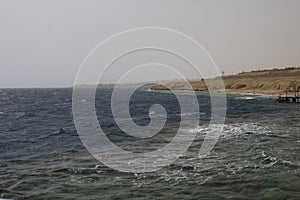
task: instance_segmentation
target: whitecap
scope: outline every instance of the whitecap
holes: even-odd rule
[[[242,97],[237,97],[234,99],[241,100],[252,100],[257,98],[258,97],[246,96],[240,96]]]
[[[273,95],[269,94],[271,95],[265,94],[261,94],[260,97],[263,98],[276,98],[279,96],[277,95]]]
[[[192,133],[205,134],[209,132],[218,131],[222,130],[222,137],[226,138],[227,137],[237,136],[245,134],[249,135],[250,134],[266,134],[271,132],[271,131],[269,127],[262,126],[258,124],[254,123],[235,123],[233,124],[211,124],[210,126],[206,125],[199,126],[195,129],[189,129],[188,132]]]
[[[291,161],[283,160],[280,162],[283,164],[293,165]]]
[[[182,113],[177,115],[184,116],[196,115],[200,115],[198,114],[203,115],[207,113],[202,112],[198,113],[200,112],[194,112],[190,113]]]
[[[150,110],[149,115],[153,115],[157,113],[155,111],[151,111]]]

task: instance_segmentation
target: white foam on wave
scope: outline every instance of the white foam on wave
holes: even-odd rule
[[[237,97],[234,99],[243,100],[250,100],[257,99],[257,97],[249,96],[240,96],[242,97]]]
[[[187,116],[196,115],[200,115],[198,114],[203,115],[205,115],[207,113],[201,112],[194,112],[190,113],[181,113],[177,115],[183,116]]]
[[[262,98],[277,98],[278,96],[279,95],[265,94],[260,94],[259,96]]]
[[[263,159],[260,162],[262,168],[267,168],[271,167],[276,164],[291,165],[295,165],[294,163],[288,160],[286,160],[274,157],[274,156],[267,155],[264,150],[263,152],[262,150],[261,155]]]
[[[247,94],[240,94],[240,96],[235,97],[235,99],[240,100],[247,100],[260,99],[273,98],[277,98],[277,96],[276,95],[264,94],[251,94],[245,93]]]
[[[209,126],[205,125],[203,126],[199,126],[195,129],[190,129],[189,132],[196,133],[194,132],[201,134],[205,134],[209,132],[218,131],[223,127],[223,129],[222,136],[226,138],[227,137],[236,136],[246,134],[266,134],[271,132],[270,128],[268,127],[262,126],[256,123],[235,123],[233,124],[223,124],[225,125],[219,124],[212,124]]]
[[[150,110],[149,115],[155,115],[157,113],[155,111],[151,111]]]
[[[25,116],[25,112],[16,112],[12,114],[16,115],[16,117],[21,117]]]

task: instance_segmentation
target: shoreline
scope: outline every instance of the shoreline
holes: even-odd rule
[[[279,96],[294,96],[300,93],[300,67],[296,67],[292,68],[277,69],[265,70],[260,70],[256,71],[244,72],[233,75],[221,75],[223,76],[208,79],[194,80],[190,80],[189,83],[194,91],[208,91],[209,88],[211,92],[212,91],[216,91],[225,92],[229,94],[251,94]],[[159,85],[159,83],[149,88],[156,90],[162,90],[173,89],[171,90],[190,89],[188,85],[182,81],[170,81],[163,84]]]
[[[277,97],[281,95],[279,94],[283,93],[279,91],[275,91],[271,90],[269,91],[267,90],[268,91],[254,90],[238,90],[240,91],[236,90],[226,90],[224,91],[228,94],[232,94],[249,95],[265,95]]]

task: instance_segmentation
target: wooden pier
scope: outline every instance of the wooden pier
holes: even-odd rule
[[[285,96],[279,96],[277,100],[275,101],[282,103],[300,103],[300,86],[297,87],[293,86],[295,87],[291,87],[290,90],[286,89],[285,94]],[[294,94],[294,96],[289,96],[290,93]]]
[[[300,103],[300,97],[278,97],[277,102],[284,103]]]

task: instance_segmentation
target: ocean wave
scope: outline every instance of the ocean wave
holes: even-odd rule
[[[204,115],[207,113],[203,112],[194,112],[190,113],[181,113],[177,115],[184,116],[189,116],[194,115],[198,116],[200,113],[200,115]]]
[[[233,124],[223,124],[225,125],[219,124],[212,124],[209,126],[205,125],[201,126],[199,126],[195,129],[190,129],[189,132],[203,134],[214,131],[218,131],[222,128],[223,128],[222,135],[222,137],[227,137],[243,135],[258,134],[267,134],[271,132],[271,130],[269,127],[260,125],[261,124],[253,123],[235,123]]]
[[[25,116],[25,112],[0,112],[0,115],[5,115],[12,116],[16,118]]]
[[[240,95],[234,98],[234,99],[239,100],[248,100],[261,99],[276,98],[278,97],[276,95],[260,94],[240,94]]]
[[[237,97],[234,99],[241,100],[250,100],[257,99],[257,97],[249,96],[240,96],[242,97]]]

